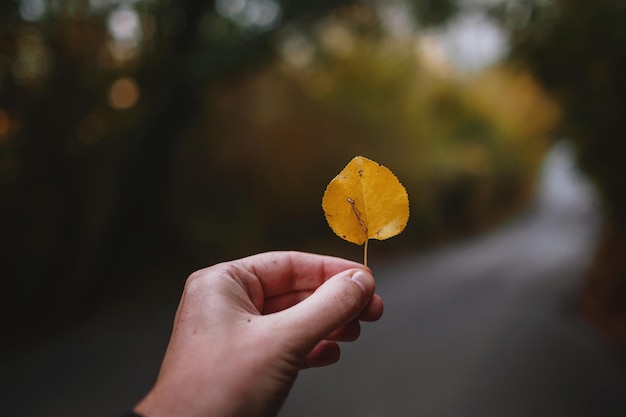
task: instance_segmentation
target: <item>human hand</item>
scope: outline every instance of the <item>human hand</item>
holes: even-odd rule
[[[382,315],[383,305],[381,298],[374,293],[375,283],[370,271],[360,264],[339,258],[296,252],[270,252],[215,265],[193,273],[188,279],[175,317],[172,335],[155,386],[135,408],[136,412],[147,417],[173,416],[178,417],[203,417],[276,416],[301,368],[331,365],[339,359],[339,341],[354,341],[360,334],[360,321],[375,321]]]

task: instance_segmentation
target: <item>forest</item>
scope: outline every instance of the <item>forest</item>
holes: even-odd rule
[[[621,113],[626,90],[625,8],[619,2],[582,0],[465,2],[453,0],[405,0],[387,1],[193,0],[81,1],[13,0],[0,3],[0,260],[3,282],[3,327],[26,342],[36,329],[53,333],[101,310],[128,303],[141,305],[175,299],[186,276],[197,268],[259,251],[286,249],[312,251],[359,259],[359,250],[336,238],[326,225],[320,204],[325,185],[355,154],[370,157],[393,169],[408,190],[412,216],[405,232],[388,245],[374,244],[372,258],[391,259],[493,229],[524,210],[532,199],[542,158],[555,140],[566,137],[575,143],[580,163],[602,195],[606,230],[580,295],[582,311],[623,344],[626,303],[626,198],[622,190],[625,123]],[[505,45],[499,56],[480,65],[458,61],[442,33],[467,17],[489,22]],[[15,308],[28,305],[15,321]]]

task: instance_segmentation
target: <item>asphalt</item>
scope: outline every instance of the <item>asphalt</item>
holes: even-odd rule
[[[386,311],[380,322],[364,325],[360,340],[343,345],[341,362],[329,367],[302,371],[280,417],[335,416],[352,417],[397,416],[453,417],[495,417],[626,416],[626,360],[605,338],[581,318],[576,307],[576,295],[597,240],[600,220],[594,191],[575,169],[570,148],[560,143],[548,156],[536,202],[526,213],[490,234],[383,265],[373,265],[379,292],[385,301]],[[115,416],[138,400],[153,383],[168,339],[175,305],[142,312],[125,311],[94,318],[65,336],[29,348],[11,358],[2,358],[0,376],[0,416],[30,416]]]

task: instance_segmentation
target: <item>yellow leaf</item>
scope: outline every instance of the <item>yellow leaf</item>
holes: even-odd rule
[[[327,185],[322,201],[322,206],[327,221],[332,230],[340,237],[358,245],[367,244],[369,238],[382,240],[395,236],[404,230],[409,218],[409,204],[407,192],[394,174],[387,168],[371,160],[361,156],[357,156]]]

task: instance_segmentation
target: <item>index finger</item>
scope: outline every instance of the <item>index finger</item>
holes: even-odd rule
[[[353,268],[365,268],[362,264],[337,257],[294,251],[282,252],[270,252],[254,255],[241,259],[241,265],[256,276],[262,285],[265,298],[274,297],[291,292],[310,291],[314,290],[326,280],[340,272]]]

